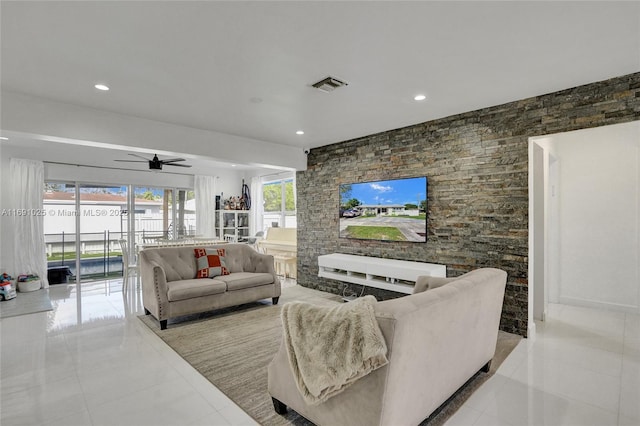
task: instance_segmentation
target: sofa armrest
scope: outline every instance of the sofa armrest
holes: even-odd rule
[[[163,267],[158,263],[154,261],[141,262],[142,293],[143,297],[143,305],[154,317],[160,321],[169,318],[168,299],[168,289],[166,275]]]
[[[428,290],[440,287],[444,285],[457,279],[459,277],[445,278],[441,277],[425,276],[419,276],[414,287],[413,294],[419,293]]]
[[[355,426],[366,426],[379,425],[380,414],[383,408],[389,366],[384,366],[361,378],[341,393],[318,405],[308,405],[302,397],[297,387],[283,340],[279,349],[275,356],[268,366],[268,391],[271,397],[294,410],[299,414],[316,424],[336,425],[347,424],[344,419],[349,419],[348,424]]]

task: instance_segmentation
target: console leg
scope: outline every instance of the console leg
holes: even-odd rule
[[[160,322],[160,326],[161,330],[165,330],[167,327],[168,320],[161,320]]]
[[[277,305],[279,300],[279,297],[273,297],[272,300],[273,305]]]
[[[487,373],[490,371],[491,364],[491,360],[487,362],[481,369],[482,372]]]
[[[278,400],[272,397],[273,406],[277,414],[283,415],[287,413],[287,407],[285,404]]]

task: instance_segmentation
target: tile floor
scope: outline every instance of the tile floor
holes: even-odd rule
[[[143,311],[139,292],[129,291],[123,295],[121,279],[82,285],[82,293],[77,293],[75,285],[53,285],[49,290],[54,311],[9,318],[0,320],[0,385],[1,389],[0,422],[2,426],[25,425],[110,425],[256,425],[254,421],[166,345],[137,318]]]
[[[465,404],[449,421],[446,425],[512,425],[574,425],[579,426],[640,425],[640,315],[561,305],[550,305],[547,322],[537,323],[537,333],[534,339],[526,339],[521,342],[497,371]]]
[[[85,285],[79,294],[74,285],[56,285],[49,287],[54,311],[0,320],[0,424],[4,426],[27,425],[251,425],[256,423],[177,355],[135,317],[143,312],[139,292],[130,291],[123,295],[121,281],[111,280]],[[503,364],[497,373],[481,387],[449,421],[447,425],[640,425],[640,316],[552,304],[547,322],[538,324],[537,338],[523,340]],[[287,285],[295,285],[295,281],[287,280]]]

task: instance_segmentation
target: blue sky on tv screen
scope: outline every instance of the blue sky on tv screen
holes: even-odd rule
[[[421,201],[426,199],[427,181],[426,177],[415,178],[359,183],[352,183],[350,192],[343,191],[349,185],[341,185],[341,195],[343,204],[350,199],[354,198],[366,205],[388,205],[392,204],[403,205],[410,203],[417,204]]]

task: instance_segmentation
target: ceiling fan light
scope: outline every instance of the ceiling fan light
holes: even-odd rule
[[[180,162],[187,161],[183,158],[173,158],[162,160],[156,155],[151,159],[142,156],[137,154],[131,154],[127,154],[141,159],[142,160],[123,160],[117,159],[113,161],[122,162],[147,162],[150,170],[162,170],[164,165],[181,167],[188,168],[193,167],[188,164],[177,164]]]

